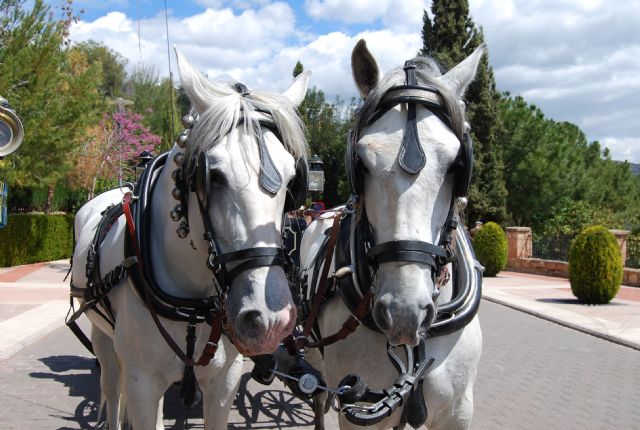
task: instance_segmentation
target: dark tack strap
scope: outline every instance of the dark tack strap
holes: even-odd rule
[[[260,127],[256,132],[258,143],[261,166],[259,179],[262,187],[271,194],[276,194],[281,187],[283,182],[282,178],[270,156],[264,137],[263,131]]]
[[[241,273],[247,270],[260,267],[280,266],[284,268],[285,262],[284,258],[280,255],[276,255],[274,256],[255,257],[239,264],[232,269],[228,270],[227,276],[227,280],[230,285],[237,276]]]
[[[408,102],[408,108],[407,121],[401,147],[399,154],[399,164],[404,170],[411,174],[416,174],[426,165],[426,157],[420,144],[417,127],[416,112],[416,102]],[[417,85],[416,70],[416,65],[410,62],[406,62],[404,69],[406,74],[406,81],[407,85]]]
[[[234,261],[258,257],[278,256],[283,254],[282,249],[278,247],[255,247],[222,254],[214,258],[213,263],[216,264],[222,264]]]
[[[367,258],[377,265],[387,262],[411,262],[428,264],[432,267],[436,267],[435,257],[447,258],[447,251],[443,248],[426,242],[406,240],[400,240],[398,241],[386,242],[375,246],[368,251]]]

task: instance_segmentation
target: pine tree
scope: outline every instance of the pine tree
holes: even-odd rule
[[[16,109],[24,124],[25,136],[22,146],[9,158],[0,163],[0,174],[14,187],[47,188],[47,199],[44,209],[47,213],[51,208],[55,186],[62,179],[74,162],[72,155],[78,145],[87,126],[98,121],[101,98],[97,90],[100,84],[100,69],[89,63],[85,54],[80,51],[68,48],[68,29],[74,17],[70,6],[64,6],[62,19],[54,19],[49,7],[41,0],[35,0],[27,11],[22,1],[0,0],[0,93],[8,99]]]
[[[475,161],[474,174],[469,197],[468,221],[477,220],[503,222],[507,219],[506,201],[507,193],[504,182],[502,150],[497,138],[501,127],[498,111],[500,96],[496,89],[493,73],[486,54],[480,64],[476,78],[467,91],[466,98],[469,119],[473,135]],[[419,54],[432,56],[447,71],[472,53],[484,40],[482,30],[476,28],[469,14],[469,5],[467,0],[433,0],[431,9],[433,17],[433,23],[424,10],[422,32],[423,46]]]

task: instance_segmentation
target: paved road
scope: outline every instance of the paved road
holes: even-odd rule
[[[482,430],[501,429],[581,429],[640,429],[640,352],[575,331],[484,300],[480,312],[485,342],[476,390],[476,412],[472,428]],[[0,364],[0,429],[31,429],[89,429],[96,420],[98,393],[98,374],[93,361],[67,330],[63,328],[55,330],[42,340],[27,347]],[[229,429],[312,428],[310,408],[281,389],[266,390],[261,386],[244,383],[235,404]],[[201,413],[197,408],[188,412],[177,404],[175,390],[171,390],[165,403],[165,422],[168,429],[202,429]],[[328,428],[333,428],[336,419],[332,416]]]
[[[573,430],[640,429],[640,351],[600,339],[484,300],[480,311],[484,342],[484,348],[475,393],[476,404],[473,428],[482,430],[551,429]]]

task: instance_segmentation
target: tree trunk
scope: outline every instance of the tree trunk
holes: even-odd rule
[[[54,191],[54,186],[50,184],[48,188],[46,203],[44,209],[44,211],[45,215],[49,215],[51,211],[52,207]]]

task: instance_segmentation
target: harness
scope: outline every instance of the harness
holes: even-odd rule
[[[346,156],[347,174],[351,187],[352,195],[346,207],[336,213],[333,226],[328,232],[315,263],[316,269],[322,265],[323,271],[319,278],[314,273],[312,287],[318,279],[317,291],[307,294],[309,306],[302,332],[285,341],[291,343],[299,350],[314,347],[322,347],[345,338],[362,324],[381,333],[371,315],[371,302],[373,295],[373,281],[380,265],[387,262],[409,262],[430,266],[435,287],[433,301],[437,300],[440,287],[446,284],[452,275],[453,295],[449,303],[439,304],[436,317],[429,331],[429,337],[444,335],[460,330],[470,322],[477,313],[481,297],[482,268],[475,258],[469,238],[463,229],[457,229],[459,222],[455,209],[465,207],[473,166],[473,153],[471,139],[467,130],[458,137],[461,143],[458,154],[449,173],[454,174],[454,191],[448,213],[437,244],[416,240],[397,240],[376,244],[373,239],[372,228],[368,221],[364,203],[363,167],[356,150],[360,127],[356,126],[349,134]],[[407,359],[406,366],[391,346],[387,345],[387,353],[399,375],[392,386],[382,391],[370,391],[362,378],[356,375],[348,375],[340,382],[338,390],[334,391],[332,405],[354,424],[365,426],[374,424],[389,416],[400,406],[404,407],[399,429],[407,423],[417,428],[426,422],[427,412],[422,389],[423,378],[434,359],[428,356],[424,337],[416,348],[403,347]],[[426,164],[426,156],[420,145],[416,116],[416,106],[420,104],[430,110],[453,130],[453,126],[443,98],[436,87],[417,85],[416,65],[409,60],[405,65],[406,85],[391,87],[368,118],[361,118],[362,124],[369,126],[390,109],[401,103],[407,103],[407,120],[398,159],[403,170],[410,175],[417,175]],[[317,315],[317,307],[337,290],[352,314],[344,323],[338,332],[321,338],[317,332],[314,337],[311,332]],[[335,274],[333,279],[328,278],[327,271],[335,252]],[[446,268],[450,262],[453,269],[451,275]]]
[[[158,156],[147,165],[133,192],[126,192],[122,202],[109,208],[104,212],[87,257],[86,274],[88,279],[86,288],[78,288],[71,283],[71,309],[67,324],[86,347],[93,353],[91,343],[74,321],[88,309],[94,310],[111,325],[115,323],[107,294],[128,274],[137,293],[143,300],[159,331],[169,346],[185,365],[181,395],[184,402],[189,406],[195,402],[195,377],[193,371],[193,366],[206,366],[215,355],[225,324],[225,302],[227,294],[234,280],[241,273],[252,268],[286,265],[282,247],[256,247],[223,253],[216,239],[212,220],[208,214],[209,200],[210,169],[206,154],[202,152],[198,157],[194,175],[187,175],[184,167],[184,154],[179,152],[174,155],[173,162],[179,167],[172,175],[177,184],[172,196],[181,203],[169,214],[174,221],[179,221],[184,216],[177,231],[180,238],[189,234],[187,217],[188,191],[194,190],[205,232],[204,236],[208,249],[206,263],[211,272],[217,295],[195,299],[174,296],[164,291],[155,278],[151,255],[152,194],[161,170],[167,166],[168,152]],[[123,214],[126,219],[128,234],[125,241],[125,260],[102,279],[99,268],[100,246],[111,227]],[[261,161],[260,184],[267,191],[274,194],[281,188],[282,179],[269,155],[264,139],[262,127],[256,131]],[[296,204],[302,193],[306,194],[306,162],[301,157],[296,164],[297,173],[301,176],[288,185],[289,205]],[[187,323],[186,350],[182,350],[164,327],[159,317]],[[194,360],[195,333],[197,324],[207,322],[211,327],[209,338],[199,360]],[[277,133],[277,126],[274,121],[264,120],[257,123]],[[188,142],[188,128],[178,139],[177,145],[184,148]],[[182,122],[191,129],[197,118],[190,116]],[[243,84],[236,84],[236,90],[244,95],[249,93]],[[76,312],[73,302],[74,297],[85,301]]]

